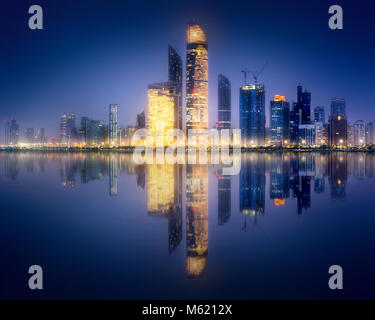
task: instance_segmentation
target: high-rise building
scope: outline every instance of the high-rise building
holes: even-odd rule
[[[176,87],[174,82],[165,82],[161,83],[150,84],[148,87],[148,95],[147,118],[147,129],[149,129],[155,145],[160,138],[157,132],[157,126],[162,123],[164,127],[164,132],[165,136],[169,129],[170,130],[178,127],[178,97],[176,94]],[[173,137],[168,137],[164,136],[164,142],[163,146],[173,142]]]
[[[365,144],[366,144],[366,129],[365,122],[362,120],[357,120],[354,124],[353,128],[354,130],[354,145],[357,146],[361,146]]]
[[[366,124],[366,144],[369,145],[374,145],[375,143],[375,122],[370,122]]]
[[[189,24],[187,30],[187,50],[186,73],[186,129],[208,129],[208,59],[207,42],[205,33],[201,26],[197,24]]]
[[[218,76],[218,129],[231,129],[231,83],[224,75],[220,74]]]
[[[64,144],[65,143],[67,142],[67,117],[65,114],[61,116],[60,127],[59,138],[60,136],[60,143]]]
[[[176,87],[177,105],[178,112],[177,115],[177,129],[183,129],[182,118],[182,67],[182,62],[181,58],[173,47],[169,46],[168,51],[168,82],[174,82]]]
[[[106,131],[105,124],[103,120],[91,120],[90,119],[87,133],[87,137],[86,141],[87,145],[94,146],[96,146],[104,144],[106,140]]]
[[[240,88],[240,124],[242,140],[242,145],[247,147],[252,146],[262,146],[265,142],[265,89],[263,84],[249,84],[251,85],[246,85]]]
[[[331,101],[331,112],[330,117],[336,118],[339,116],[347,118],[346,117],[346,106],[345,99],[341,98],[332,98]]]
[[[324,107],[320,106],[318,106],[314,108],[314,122],[320,122],[324,123],[325,121],[325,112]]]
[[[270,102],[270,119],[271,139],[271,143],[275,145],[285,144],[289,144],[290,132],[290,106],[289,102],[286,102],[285,96],[275,95],[274,100]]]
[[[34,128],[26,128],[24,134],[24,142],[28,144],[34,144],[36,142],[35,137],[35,132]]]
[[[306,146],[314,146],[315,144],[316,137],[315,132],[315,125],[313,124],[306,124],[302,125],[299,125],[299,145]]]
[[[72,113],[67,117],[66,130],[66,139],[68,144],[74,144],[76,141],[77,136],[77,132],[75,124],[75,115],[76,114]]]
[[[37,135],[38,143],[43,144],[47,142],[47,140],[45,132],[45,128],[40,128],[38,132],[38,137]]]
[[[345,100],[341,98],[333,98],[331,101],[331,112],[329,120],[329,144],[332,146],[347,146],[348,140],[348,125],[346,115],[346,111]]]
[[[298,86],[297,89],[297,101],[298,109],[300,110],[301,114],[301,120],[300,124],[310,124],[311,122],[311,93],[306,91],[302,91],[302,86]]]
[[[80,143],[85,144],[87,143],[88,134],[90,122],[89,118],[84,116],[85,117],[81,117],[79,132],[79,139]]]
[[[12,121],[7,121],[5,125],[5,145],[11,146],[17,145],[19,142],[19,126],[15,119],[10,120]]]
[[[110,104],[109,109],[109,142],[111,146],[116,145],[118,142],[118,105],[116,104]]]
[[[300,112],[298,109],[298,104],[295,102],[292,103],[292,108],[290,111],[290,143],[294,145],[298,144],[299,142],[299,125],[301,121],[300,120]]]
[[[145,112],[143,110],[141,113],[137,114],[136,123],[136,128],[140,129],[141,128],[145,128],[146,126]]]

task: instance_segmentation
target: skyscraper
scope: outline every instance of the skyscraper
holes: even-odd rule
[[[371,145],[375,144],[375,124],[374,122],[370,122],[366,124],[366,143],[367,145]]]
[[[162,83],[149,84],[148,89],[147,121],[147,129],[149,129],[154,141],[154,145],[156,144],[158,136],[157,129],[158,124],[163,124],[164,128],[164,135],[171,129],[178,127],[178,97],[176,94],[176,87],[174,82],[164,82]],[[173,137],[164,137],[164,142],[163,146],[173,142]]]
[[[240,90],[240,124],[242,140],[242,146],[259,146],[264,145],[265,141],[265,89],[263,84],[251,84],[249,85],[244,85]]]
[[[299,143],[299,131],[300,117],[300,113],[298,109],[298,104],[295,102],[292,103],[292,108],[290,111],[290,143],[295,145]]]
[[[28,144],[34,144],[35,142],[35,132],[34,128],[27,128],[24,133],[24,142]]]
[[[186,74],[186,129],[208,129],[208,56],[206,36],[201,26],[197,24],[189,24],[187,30],[187,51]]]
[[[314,122],[320,122],[324,123],[325,121],[325,112],[324,107],[319,106],[314,108]]]
[[[66,128],[66,139],[68,143],[69,144],[73,144],[76,142],[76,138],[77,134],[75,123],[75,115],[76,114],[72,113],[67,117]]]
[[[218,76],[218,129],[231,129],[231,83],[224,75],[220,74]]]
[[[10,145],[17,145],[19,142],[19,126],[15,119],[10,120],[12,121],[7,121],[5,125],[5,144],[9,146]]]
[[[354,124],[353,128],[354,130],[354,145],[357,146],[361,146],[365,144],[366,142],[366,131],[365,122],[362,120],[357,120]]]
[[[182,123],[182,62],[181,58],[173,47],[169,46],[168,51],[168,82],[174,82],[176,87],[177,105],[178,111],[176,115],[177,117],[177,128],[181,129],[183,128]]]
[[[306,91],[302,91],[302,86],[298,86],[297,89],[297,101],[298,109],[300,110],[301,114],[301,120],[300,124],[310,124],[311,122],[311,93]]]
[[[118,140],[118,105],[116,104],[110,104],[109,109],[109,142],[112,146],[117,144]]]
[[[67,117],[65,114],[61,116],[60,127],[59,138],[60,136],[60,143],[64,144],[65,143],[67,142]]]
[[[333,98],[331,101],[331,112],[329,120],[329,142],[331,146],[346,146],[348,142],[348,125],[346,115],[346,109],[345,100],[341,98]]]
[[[271,143],[273,144],[288,144],[290,136],[290,104],[286,101],[285,96],[275,95],[274,100],[270,102],[270,111]]]

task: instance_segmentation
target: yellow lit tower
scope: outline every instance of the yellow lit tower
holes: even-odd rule
[[[171,129],[178,128],[178,97],[176,93],[176,87],[174,82],[163,82],[161,83],[149,84],[148,89],[147,121],[147,129],[150,130],[154,143],[157,141],[157,128],[158,124],[162,123],[164,128],[164,135]],[[173,137],[165,137],[164,141],[164,145],[167,145],[173,142]]]
[[[208,56],[206,35],[201,26],[197,24],[189,24],[187,30],[187,50],[186,73],[186,129],[208,129]]]

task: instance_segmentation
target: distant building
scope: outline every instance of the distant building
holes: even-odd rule
[[[103,145],[106,141],[106,131],[105,124],[103,120],[89,120],[87,135],[86,141],[87,145],[92,146],[96,146]]]
[[[17,145],[19,142],[19,126],[15,119],[10,120],[12,121],[7,121],[5,125],[5,145],[12,146]]]
[[[301,114],[301,120],[300,124],[310,124],[311,122],[311,93],[306,91],[302,91],[302,86],[298,86],[297,89],[297,107]]]
[[[67,117],[66,128],[66,142],[71,145],[75,143],[77,139],[77,130],[75,124],[75,115],[76,114],[72,113]]]
[[[26,128],[24,134],[24,142],[27,144],[34,144],[36,141],[35,136],[35,132],[34,128]]]
[[[354,145],[357,146],[361,146],[366,144],[366,129],[365,122],[362,120],[357,120],[354,124],[353,128],[354,130]]]
[[[366,124],[366,144],[369,145],[374,145],[375,143],[375,124],[374,122],[370,122]]]
[[[231,129],[231,83],[224,75],[220,74],[218,76],[218,126],[217,124],[218,129]]]
[[[141,113],[137,114],[136,122],[136,126],[138,129],[143,128],[147,127],[146,126],[146,122],[145,113],[143,110]]]
[[[261,146],[265,144],[265,89],[263,84],[249,84],[251,85],[246,85],[240,88],[240,124],[242,141],[242,145],[247,147],[254,146]]]
[[[85,117],[81,117],[79,132],[79,140],[81,144],[86,144],[87,142],[89,127],[90,122],[89,118],[84,116]]]
[[[186,115],[185,119],[186,123],[186,129],[208,129],[208,59],[207,42],[205,33],[201,26],[193,23],[188,25],[187,32],[187,50],[186,73]]]
[[[325,121],[325,112],[324,107],[319,106],[314,108],[314,122],[319,122],[324,123]]]
[[[38,132],[37,138],[38,142],[38,143],[42,144],[45,144],[47,142],[47,138],[45,132],[45,128],[40,128]]]
[[[355,145],[354,134],[354,123],[348,123],[347,136],[348,142],[348,146],[353,146]]]
[[[332,146],[347,146],[348,142],[348,124],[346,116],[346,109],[345,100],[341,98],[333,98],[331,101],[331,112],[329,120],[329,144]]]
[[[275,145],[289,144],[290,134],[290,106],[289,102],[286,102],[285,97],[279,95],[275,95],[274,100],[270,102],[270,119],[271,139],[271,143]]]
[[[118,105],[116,104],[110,104],[109,109],[109,141],[110,145],[117,145],[118,141]]]
[[[299,130],[298,132],[299,125],[301,121],[300,119],[301,117],[300,110],[298,110],[298,104],[294,102],[292,104],[292,108],[290,112],[290,144],[295,145],[299,143]]]
[[[299,145],[306,146],[314,146],[315,144],[315,125],[313,124],[304,124],[299,126]]]
[[[177,127],[175,128],[183,129],[182,118],[182,73],[183,67],[181,58],[173,47],[169,46],[168,51],[168,82],[174,82],[176,87],[175,91],[177,98],[177,110],[176,118]],[[144,124],[142,128],[146,126],[144,126]]]
[[[315,129],[315,145],[327,145],[328,143],[328,137],[326,127],[324,123],[322,122],[316,122],[314,123]]]
[[[60,124],[59,141],[59,142],[63,144],[67,142],[67,117],[65,114],[61,116]]]

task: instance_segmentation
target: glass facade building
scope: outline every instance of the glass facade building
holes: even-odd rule
[[[189,24],[187,30],[187,50],[186,73],[186,129],[208,129],[208,56],[206,35],[201,26],[197,24]]]
[[[242,145],[247,147],[252,146],[262,146],[265,142],[265,89],[263,84],[251,84],[250,85],[246,85],[240,88],[240,124],[242,140]]]
[[[271,143],[274,145],[285,144],[289,144],[290,132],[290,104],[286,101],[284,96],[276,95],[273,101],[270,102],[270,115]]]
[[[218,76],[218,129],[231,129],[231,83],[224,75],[220,74]]]
[[[319,106],[314,108],[314,122],[320,122],[324,123],[325,121],[325,112],[324,107]]]
[[[182,62],[181,58],[173,47],[169,46],[168,51],[168,82],[174,82],[176,87],[175,91],[177,98],[177,107],[178,111],[176,115],[177,117],[176,121],[177,125],[176,128],[183,129],[182,118],[182,66]]]

